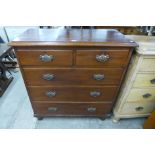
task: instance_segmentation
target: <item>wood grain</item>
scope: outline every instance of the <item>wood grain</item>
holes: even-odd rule
[[[133,87],[155,87],[155,73],[147,73],[149,74],[144,73],[141,73],[137,74],[137,75],[133,84]],[[151,82],[151,80],[154,80],[154,82]]]
[[[34,106],[34,111],[36,115],[41,116],[96,116],[101,117],[106,116],[106,114],[110,112],[111,108],[111,104],[109,103],[76,103],[57,103],[43,102],[45,103],[37,102],[33,102]],[[48,109],[49,108],[57,108],[57,111],[53,112],[49,112]],[[92,112],[90,112],[89,113],[88,108],[92,107],[90,108],[96,108],[96,111]]]
[[[129,52],[128,50],[124,51],[126,50],[77,50],[76,61],[76,65],[78,66],[101,67],[123,67],[127,65],[128,63],[128,56]],[[100,62],[96,60],[96,56],[99,55],[103,55],[101,54],[106,55],[110,56],[108,60],[104,62]]]
[[[152,112],[152,113],[144,123],[143,128],[146,129],[155,129],[155,111]]]
[[[36,50],[30,51],[32,50],[28,51],[18,51],[17,54],[20,60],[22,66],[23,65],[36,65],[51,66],[49,67],[56,66],[72,66],[72,51],[66,50],[49,50],[51,51],[43,50],[42,51]],[[40,60],[40,56],[46,54],[50,56],[54,56],[54,60],[49,62],[44,62]]]
[[[90,86],[88,87],[84,86],[78,87],[69,87],[71,86],[65,87],[61,87],[63,86],[57,87],[48,86],[46,87],[32,86],[27,88],[29,88],[30,95],[33,101],[66,101],[83,102],[103,102],[108,101],[112,102],[116,94],[118,87],[114,86],[100,87],[94,87]],[[46,92],[50,92],[48,91],[54,91],[56,92],[56,96],[52,97],[49,97],[45,95]],[[90,96],[90,92],[92,92],[95,91],[100,92],[101,95],[96,97],[94,97]]]
[[[38,117],[41,116],[105,116],[111,112],[123,80],[131,58],[133,50],[137,45],[135,42],[124,37],[124,35],[115,30],[92,30],[88,29],[82,30],[77,29],[71,30],[63,29],[59,31],[58,29],[46,30],[29,30],[9,44],[15,49],[22,73],[34,112],[34,115]],[[104,54],[110,57],[106,62],[98,62],[95,56],[100,54]],[[40,59],[40,55],[44,55],[46,54],[54,57],[53,61],[47,62],[42,62]],[[50,81],[43,79],[43,74],[54,74],[54,79]],[[94,74],[104,74],[104,79],[98,81],[93,78]],[[53,106],[59,109],[57,112],[49,112],[47,108],[52,108]],[[56,95],[52,97],[47,96],[48,91],[56,92]],[[100,95],[96,97],[91,97],[92,91]],[[93,113],[87,110],[88,108],[96,109]],[[54,92],[49,94],[55,94]]]
[[[145,103],[150,103],[155,101],[155,88],[134,88],[129,92],[128,97],[126,101],[128,102],[132,102]],[[152,95],[148,97],[144,97],[142,96],[146,94],[149,94]]]
[[[67,68],[61,69],[63,68],[23,68],[24,73],[26,81],[28,85],[41,85],[39,86],[48,85],[52,85],[50,86],[57,85],[59,86],[64,85],[107,85],[119,85],[120,83],[123,71],[123,69],[121,68],[105,68],[101,69],[99,68]],[[48,81],[48,80],[43,79],[43,75],[47,75],[46,74],[54,75],[54,77],[53,79]],[[96,80],[94,79],[94,75],[97,75],[100,74],[104,76],[104,79],[102,80]]]
[[[151,71],[155,72],[155,57],[151,58],[144,58],[139,70],[142,71],[151,72]]]
[[[60,29],[62,30],[56,29],[29,29],[17,38],[10,43],[9,45],[14,46],[60,46],[95,46],[122,47],[133,47],[138,46],[137,44],[129,39],[125,38],[124,35],[116,30],[112,29],[107,30],[99,29]]]

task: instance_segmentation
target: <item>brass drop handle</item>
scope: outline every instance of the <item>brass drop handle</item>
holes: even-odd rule
[[[55,76],[53,75],[55,74],[43,74],[43,79],[48,81],[53,80]]]
[[[56,91],[47,91],[45,94],[46,96],[51,97],[55,97],[56,95]]]
[[[104,79],[104,75],[102,74],[94,74],[93,77],[94,79],[100,81],[98,80],[103,80]]]
[[[58,111],[58,108],[56,107],[49,107],[48,110],[48,112],[54,112]]]
[[[96,112],[96,107],[91,107],[87,108],[87,111],[90,112]]]
[[[151,84],[155,84],[155,77],[154,79],[150,80]]]
[[[96,55],[96,60],[99,62],[104,62],[108,60],[110,58],[109,55],[106,55],[102,54],[100,55]]]
[[[91,93],[90,91],[90,96],[95,97],[97,97],[101,95],[101,93],[97,91],[92,91]]]
[[[143,98],[148,98],[152,96],[150,93],[147,93],[143,95]]]
[[[135,110],[137,111],[141,111],[145,108],[143,107],[136,107]]]
[[[39,57],[41,61],[45,62],[49,62],[54,60],[54,56],[53,55],[49,55],[45,54],[44,55],[40,55],[40,57]]]

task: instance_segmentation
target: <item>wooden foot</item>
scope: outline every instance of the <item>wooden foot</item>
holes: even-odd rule
[[[37,117],[38,120],[43,120],[43,117]]]
[[[120,118],[113,116],[112,120],[114,124],[115,123],[118,123],[120,119]]]
[[[100,117],[99,116],[100,120],[104,121],[106,118],[107,117]]]

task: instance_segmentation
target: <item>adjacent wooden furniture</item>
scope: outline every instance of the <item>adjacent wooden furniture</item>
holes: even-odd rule
[[[146,129],[155,129],[155,110],[154,110],[149,117],[148,117],[144,123],[143,128]]]
[[[2,43],[1,45],[0,43],[0,97],[1,97],[9,85],[13,79],[13,77],[11,76],[8,77],[6,73],[8,69],[5,67],[3,60],[3,58],[8,57],[9,54],[11,53],[12,47],[5,45],[7,44]]]
[[[116,122],[121,118],[125,118],[144,117],[149,116],[152,111],[154,110],[155,106],[155,43],[155,37],[145,36],[140,36],[132,35],[130,36],[125,36],[128,38],[135,40],[139,45],[139,46],[133,56],[123,85],[121,91],[117,100],[117,103],[114,109],[114,119],[112,119]]]
[[[40,118],[46,116],[91,116],[104,117],[108,115],[111,111],[115,102],[120,87],[126,71],[134,48],[137,44],[129,39],[126,39],[122,34],[115,30],[106,30],[84,29],[45,29],[41,30],[35,29],[30,29],[18,38],[10,43],[13,47],[15,49],[22,73],[34,112],[34,116]]]
[[[95,28],[100,29],[115,29],[124,34],[125,35],[138,34],[140,34],[140,32],[139,32],[137,27],[135,26],[95,26]]]

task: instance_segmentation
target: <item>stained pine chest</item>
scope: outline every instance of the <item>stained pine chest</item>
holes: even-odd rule
[[[44,30],[34,29],[30,29],[9,44],[15,49],[17,57],[22,74],[33,109],[34,115],[39,118],[47,116],[94,116],[104,118],[111,112],[116,99],[131,58],[133,50],[137,45],[136,43],[124,37],[124,35],[115,30],[85,29],[50,29]]]

